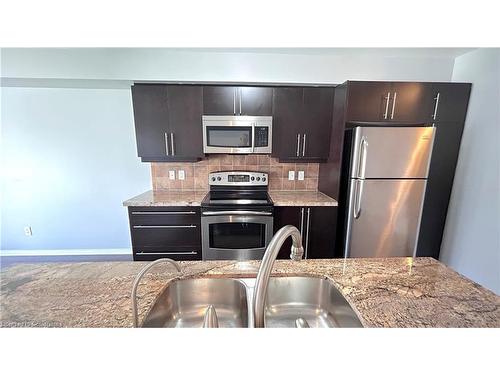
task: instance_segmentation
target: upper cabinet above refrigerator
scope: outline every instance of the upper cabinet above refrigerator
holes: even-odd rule
[[[418,82],[393,82],[373,81],[369,82],[361,81],[347,81],[347,105],[346,122],[372,123],[398,123],[402,125],[409,124],[423,124],[430,123],[433,105],[433,101],[432,88],[430,84]]]
[[[203,86],[203,114],[208,115],[235,115],[258,116],[268,116],[272,115],[272,87],[229,86]]]

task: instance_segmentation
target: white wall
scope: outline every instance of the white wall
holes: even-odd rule
[[[2,184],[1,231],[1,249],[47,249],[118,248],[130,246],[126,211],[121,205],[123,200],[150,188],[149,164],[141,164],[136,154],[131,101],[129,86],[133,80],[214,81],[339,83],[349,79],[450,81],[454,56],[461,51],[445,49],[393,49],[265,50],[239,50],[230,52],[218,50],[176,50],[147,48],[141,49],[1,49],[2,100],[2,163],[9,170]],[[25,237],[22,228],[32,224],[33,237]]]
[[[2,167],[1,248],[10,250],[33,249],[130,248],[127,213],[121,201],[151,188],[149,164],[142,164],[136,154],[130,91],[123,90],[2,88],[2,147],[0,153]],[[23,228],[28,225],[32,226],[33,236],[24,236]]]
[[[453,81],[472,82],[472,91],[468,111],[447,219],[441,251],[440,260],[466,276],[500,294],[500,84],[500,49],[481,49],[456,58],[453,74]]]
[[[3,49],[2,77],[22,79],[87,80],[106,80],[118,85],[124,81],[145,80],[252,82],[273,82],[340,83],[348,79],[450,81],[455,54],[464,50],[448,49],[313,49],[262,50],[240,50],[230,51],[224,50],[194,49],[136,48],[42,49]]]

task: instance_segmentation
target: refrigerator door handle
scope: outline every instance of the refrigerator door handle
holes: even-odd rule
[[[361,203],[363,191],[364,180],[356,180],[355,200],[354,201],[354,210],[353,214],[355,219],[359,218],[361,214]]]
[[[363,136],[360,143],[360,152],[358,162],[357,173],[357,177],[360,178],[364,179],[365,177],[366,164],[367,156],[367,151],[368,143],[365,136]]]

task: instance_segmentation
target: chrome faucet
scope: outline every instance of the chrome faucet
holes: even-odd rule
[[[174,266],[178,272],[181,272],[181,268],[179,264],[175,261],[169,258],[160,258],[150,263],[141,270],[134,280],[131,294],[132,304],[132,310],[134,327],[138,327],[137,299],[136,296],[138,286],[140,281],[146,272],[150,269],[157,264],[162,263],[168,263]]]
[[[292,245],[290,259],[297,261],[301,261],[304,251],[302,244],[302,237],[298,229],[294,226],[290,225],[286,225],[277,232],[271,240],[262,259],[256,280],[253,297],[254,326],[257,328],[264,328],[265,305],[267,297],[267,290],[271,271],[280,249],[287,238],[291,236],[292,238]]]

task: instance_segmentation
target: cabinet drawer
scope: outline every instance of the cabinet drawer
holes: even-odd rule
[[[173,248],[185,246],[200,246],[200,228],[198,224],[189,224],[185,225],[131,225],[132,235],[132,245],[135,247],[157,247]]]
[[[131,226],[144,225],[179,225],[191,225],[189,224],[199,225],[200,219],[199,211],[194,210],[184,211],[147,211],[139,209],[130,210],[130,222]]]

